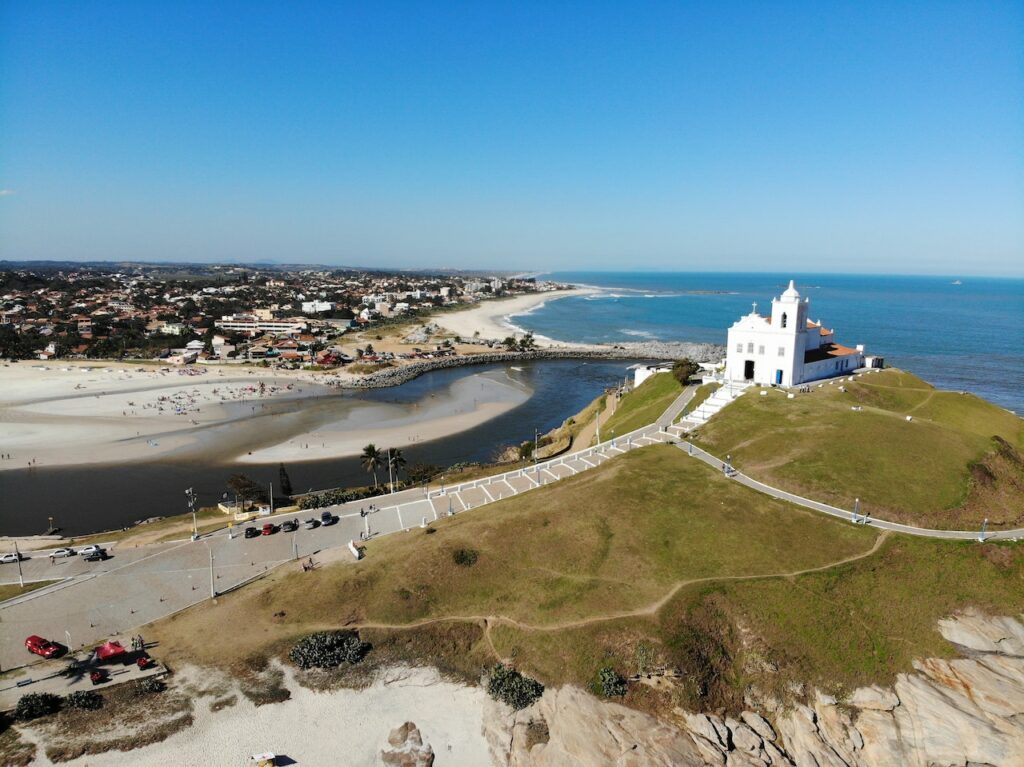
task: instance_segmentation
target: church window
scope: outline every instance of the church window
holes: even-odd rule
[[[785,355],[785,347],[778,347],[778,356],[780,357],[784,357]]]
[[[760,355],[764,355],[765,353],[765,348],[762,344],[758,348],[758,354]]]
[[[742,353],[743,349],[743,347],[742,343],[738,343],[736,349],[737,353]]]
[[[786,313],[783,313],[781,317],[781,326],[782,328],[786,328],[788,319]]]
[[[748,342],[747,347],[747,353],[751,353],[752,354],[754,350],[754,345],[752,342]]]

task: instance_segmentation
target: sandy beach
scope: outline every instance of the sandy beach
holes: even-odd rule
[[[479,337],[485,339],[502,339],[510,335],[521,335],[522,331],[515,325],[515,317],[524,315],[536,310],[548,302],[572,296],[590,295],[600,291],[593,288],[575,288],[569,290],[527,294],[504,299],[488,300],[472,308],[461,311],[438,314],[431,318],[434,323],[464,338],[473,338],[475,333],[479,333]],[[569,348],[582,348],[587,345],[573,344],[546,338],[537,337],[547,345]]]
[[[527,400],[530,392],[500,380],[500,376],[473,375],[455,382],[447,391],[434,392],[422,402],[396,403],[365,401],[356,393],[343,394],[307,373],[280,373],[249,368],[207,367],[171,368],[135,364],[66,362],[55,366],[26,363],[0,365],[0,470],[126,462],[199,455],[221,461],[240,460],[256,463],[335,457],[357,454],[368,441],[397,447],[427,441],[476,426]]]
[[[380,765],[380,753],[393,729],[410,720],[420,728],[424,742],[433,748],[438,764],[454,767],[485,767],[493,763],[484,732],[484,714],[492,705],[482,689],[445,682],[433,669],[391,669],[365,689],[315,692],[290,681],[291,698],[285,702],[257,707],[239,694],[235,704],[215,712],[210,711],[211,696],[194,699],[194,723],[163,742],[126,752],[111,751],[98,756],[86,756],[60,763],[73,767],[102,764],[112,767],[161,767],[172,764],[187,767],[252,764],[249,756],[269,751],[293,761],[283,763],[303,765]],[[40,750],[39,767],[54,764]]]

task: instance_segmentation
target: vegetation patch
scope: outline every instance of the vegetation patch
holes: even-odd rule
[[[0,763],[8,767],[26,767],[35,760],[36,746],[32,743],[24,739],[14,726],[12,721],[5,714],[0,714]]]
[[[875,516],[927,527],[977,529],[987,517],[991,528],[1024,525],[1024,420],[971,394],[938,390],[912,375],[895,369],[811,386],[810,392],[788,399],[780,389],[761,397],[757,388],[745,394],[699,429],[694,441],[717,456],[729,455],[735,467],[764,482],[850,510],[858,497],[861,509]]]
[[[672,373],[660,373],[651,376],[638,387],[622,397],[615,411],[602,425],[602,439],[608,439],[614,434],[620,436],[655,422],[682,392],[683,387]]]
[[[300,669],[307,670],[313,668],[335,668],[342,665],[353,665],[360,662],[370,649],[370,645],[360,639],[358,633],[351,631],[336,631],[332,632],[320,632],[304,637],[295,644],[289,653],[289,657]]]
[[[494,699],[504,702],[515,710],[519,710],[530,706],[540,698],[545,688],[541,683],[522,674],[510,666],[503,664],[498,664],[489,671],[487,683],[487,692]]]
[[[452,558],[454,563],[462,567],[471,567],[478,561],[479,555],[476,550],[467,548],[461,548],[453,551]]]

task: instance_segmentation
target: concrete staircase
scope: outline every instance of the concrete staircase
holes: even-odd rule
[[[675,431],[687,431],[702,425],[715,414],[734,400],[753,385],[745,383],[726,382],[698,407],[693,411],[689,413],[677,424],[671,428]]]

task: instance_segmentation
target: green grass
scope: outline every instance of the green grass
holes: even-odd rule
[[[0,602],[17,597],[30,592],[53,584],[57,582],[56,580],[49,580],[45,581],[27,582],[23,588],[16,584],[8,584],[0,585]]]
[[[718,383],[707,383],[698,387],[693,397],[683,410],[680,417],[682,417],[694,411],[710,397],[722,385]]]
[[[805,682],[839,691],[863,684],[891,682],[895,674],[912,670],[912,659],[953,652],[935,629],[938,620],[972,604],[994,614],[1015,614],[1024,602],[1024,554],[1015,545],[948,542],[890,536],[775,501],[729,480],[670,445],[635,450],[581,475],[432,525],[370,542],[361,564],[347,562],[304,573],[291,569],[161,622],[148,630],[175,660],[214,665],[260,663],[309,631],[356,625],[375,646],[376,663],[424,662],[473,680],[482,666],[501,657],[548,684],[572,683],[586,686],[601,667],[610,665],[624,675],[635,673],[642,654],[650,656],[650,665],[683,672],[665,691],[632,684],[625,703],[648,710],[742,708],[744,692],[753,687],[783,699],[791,695],[790,682]],[[453,552],[470,548],[478,555],[471,567],[454,563]],[[208,643],[206,637],[232,634],[232,643]]]
[[[908,373],[891,370],[840,383],[848,390],[840,393],[838,382],[789,399],[778,389],[760,397],[757,389],[748,392],[701,428],[695,442],[717,455],[731,455],[733,464],[757,479],[849,509],[859,496],[863,510],[880,517],[931,527],[976,529],[986,516],[994,527],[1024,523],[1024,468],[1009,458],[991,466],[999,480],[984,488],[972,479],[972,464],[993,460],[994,436],[1000,436],[1016,449],[1024,447],[1023,421],[1012,414],[972,395],[939,391]]]
[[[609,439],[613,433],[619,436],[655,422],[682,392],[683,388],[671,373],[659,373],[650,377],[634,390],[623,397],[612,415],[602,425],[602,439]]]

